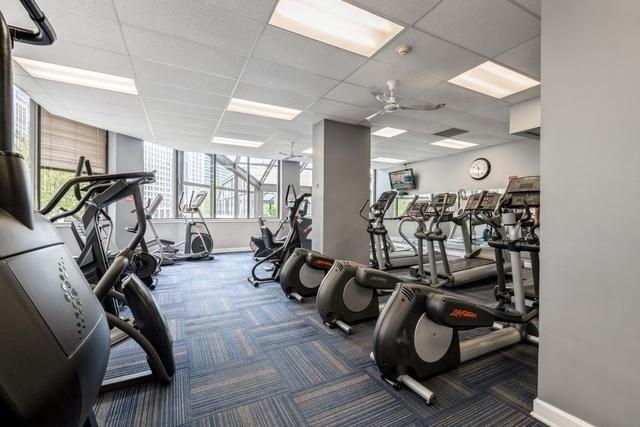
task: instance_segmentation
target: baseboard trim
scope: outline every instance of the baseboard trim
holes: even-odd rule
[[[214,248],[212,252],[212,253],[216,254],[223,253],[244,252],[249,252],[252,250],[248,247],[240,247],[236,248],[222,248],[218,249]]]
[[[531,412],[531,416],[551,427],[594,427],[593,425],[586,422],[548,403],[536,398],[533,403],[533,411]]]

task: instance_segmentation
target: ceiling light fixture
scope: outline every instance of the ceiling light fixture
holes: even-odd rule
[[[242,113],[285,120],[291,120],[301,113],[301,110],[294,109],[270,104],[247,100],[246,99],[232,98],[227,110]]]
[[[303,150],[302,153],[305,154],[312,155],[313,153],[313,149],[311,148],[305,150]]]
[[[406,130],[393,128],[391,127],[386,127],[372,133],[372,135],[384,137],[386,138],[390,138],[404,133],[407,132]]]
[[[479,144],[462,141],[451,139],[443,139],[443,140],[432,142],[431,145],[448,148],[457,149],[463,149],[475,146]]]
[[[538,85],[541,83],[523,75],[490,61],[487,61],[449,80],[449,82],[499,99]]]
[[[128,78],[107,74],[76,68],[19,57],[14,57],[17,63],[29,73],[33,78],[37,78],[76,85],[117,92],[134,95],[139,95],[134,80]]]
[[[371,56],[405,28],[402,26],[341,0],[279,0],[271,18],[269,24],[367,57]]]
[[[389,163],[398,164],[402,163],[406,163],[408,161],[404,160],[391,158],[381,157],[376,157],[378,158],[374,158],[372,161],[376,162]]]
[[[262,146],[263,142],[254,141],[237,139],[220,137],[215,137],[212,139],[212,143],[219,144],[232,145],[245,147],[256,148]]]

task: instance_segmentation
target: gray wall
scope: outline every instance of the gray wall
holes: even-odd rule
[[[635,224],[640,203],[640,142],[638,135],[640,108],[640,56],[638,48],[640,37],[640,3],[636,0],[544,0],[542,12],[542,121],[541,159],[542,197],[541,220],[546,234],[541,249],[541,308],[538,396],[540,400],[592,424],[600,426],[637,426],[640,418],[640,328],[638,324],[638,302],[640,298],[640,280],[637,269],[639,232]]]
[[[144,145],[143,140],[112,132],[108,133],[109,140],[108,155],[109,173],[139,172],[144,170]],[[133,200],[124,199],[110,208],[110,214],[114,222],[115,231],[115,241],[118,248],[123,248],[130,240],[132,235],[124,229],[128,226],[133,226],[136,222],[135,214],[130,212],[135,208]]]
[[[505,188],[510,175],[526,176],[539,174],[540,150],[540,145],[537,140],[525,139],[520,141],[488,147],[483,149],[460,153],[428,160],[406,164],[406,168],[412,168],[416,177],[417,189],[413,193],[423,194],[443,192],[455,192],[461,189],[471,190],[476,189]],[[480,182],[469,177],[469,167],[474,160],[480,157],[487,158],[491,164],[491,171],[489,176]],[[378,196],[384,191],[390,188],[388,172],[405,168],[405,166],[401,166],[377,171],[376,178],[376,192]]]
[[[370,128],[362,126],[346,124],[325,119],[313,126],[313,248],[330,256],[364,263],[368,262],[369,256],[368,236],[366,232],[366,224],[358,215],[361,205],[369,196],[370,140]]]

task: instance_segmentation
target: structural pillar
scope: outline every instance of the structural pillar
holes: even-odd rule
[[[364,263],[369,263],[369,243],[365,222],[359,215],[359,211],[365,201],[369,198],[370,178],[370,127],[349,124],[328,120],[323,120],[313,126],[313,188],[312,193],[313,221],[312,244],[313,249],[332,257]]]
[[[285,198],[287,189],[289,185],[293,185],[297,194],[300,194],[300,163],[296,161],[283,160],[280,165],[280,201],[279,199],[280,207],[280,216],[283,220],[287,216],[288,212]]]

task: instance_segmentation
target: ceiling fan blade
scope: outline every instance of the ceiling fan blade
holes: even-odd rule
[[[381,110],[365,118],[365,120],[370,121],[375,118],[385,114],[386,112],[385,110]]]
[[[404,110],[415,110],[432,111],[437,110],[444,107],[446,105],[444,104],[438,104],[436,105],[403,105],[399,106],[399,109]]]
[[[383,103],[388,103],[389,98],[389,94],[380,88],[373,86],[372,85],[369,89],[369,93],[375,98],[379,101]]]

